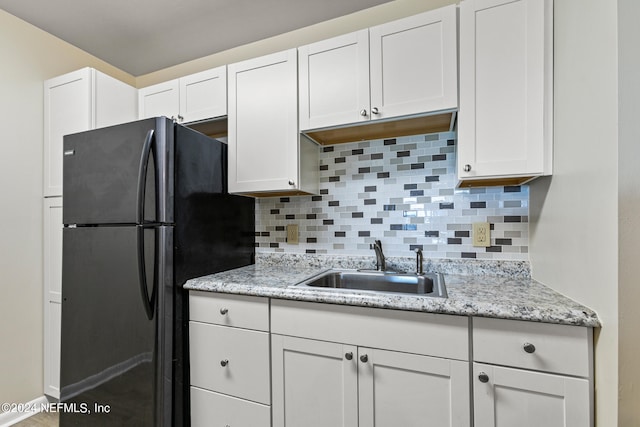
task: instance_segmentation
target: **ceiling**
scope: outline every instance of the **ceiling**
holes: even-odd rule
[[[0,0],[0,8],[62,39],[135,76],[141,75],[238,46],[307,26],[391,1],[387,0],[116,0],[103,1],[71,0]]]

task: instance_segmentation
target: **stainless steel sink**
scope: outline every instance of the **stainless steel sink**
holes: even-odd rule
[[[295,286],[327,290],[350,291],[367,291],[387,293],[397,293],[446,298],[447,296],[443,275],[437,273],[426,273],[419,275],[407,273],[395,273],[375,271],[329,270],[295,285]]]

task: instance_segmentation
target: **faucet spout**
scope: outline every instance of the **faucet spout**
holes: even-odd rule
[[[382,248],[382,244],[380,240],[376,240],[373,242],[375,243],[370,246],[375,252],[376,256],[376,270],[381,271],[386,271],[386,262],[384,254]]]

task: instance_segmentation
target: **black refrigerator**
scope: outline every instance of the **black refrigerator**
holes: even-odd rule
[[[60,426],[181,426],[189,424],[188,317],[187,293],[181,286],[190,278],[252,264],[254,260],[254,237],[255,223],[253,199],[228,194],[226,188],[227,153],[225,144],[161,117],[65,136],[63,159],[63,246],[60,399]]]

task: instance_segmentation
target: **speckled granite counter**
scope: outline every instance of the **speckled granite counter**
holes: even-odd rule
[[[412,295],[350,291],[317,290],[293,286],[328,269],[326,264],[298,262],[280,263],[258,258],[258,264],[190,280],[184,285],[185,289],[258,296],[305,301],[449,314],[510,319],[595,327],[600,327],[600,322],[595,312],[584,306],[527,277],[505,277],[485,275],[467,275],[445,274],[445,282],[448,294],[446,299]],[[362,268],[359,263],[338,262],[334,259],[331,263],[337,268]]]

